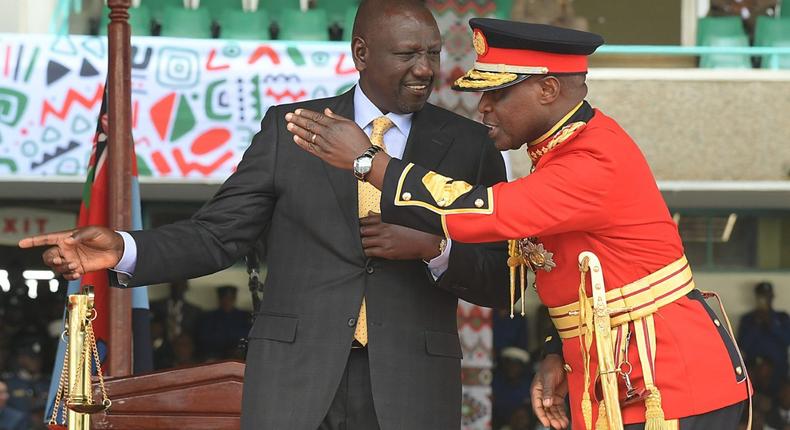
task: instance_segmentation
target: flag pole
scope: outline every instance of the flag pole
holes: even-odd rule
[[[108,49],[109,53],[108,76],[108,103],[109,197],[109,228],[116,230],[129,230],[132,224],[131,209],[131,186],[133,146],[131,128],[131,73],[130,38],[131,34],[128,10],[132,0],[108,0],[110,21],[108,31]],[[108,356],[109,360],[107,372],[110,376],[127,376],[132,374],[132,307],[130,290],[117,288],[109,288],[109,325]]]

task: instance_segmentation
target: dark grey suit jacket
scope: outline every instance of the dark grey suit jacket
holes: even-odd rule
[[[246,253],[262,233],[268,252],[268,270],[261,309],[250,332],[243,400],[242,429],[315,430],[324,418],[344,372],[362,296],[367,298],[369,342],[368,350],[374,403],[382,430],[457,430],[460,426],[461,387],[460,370],[461,351],[456,326],[457,297],[484,305],[503,304],[507,302],[506,252],[503,244],[475,245],[453,243],[448,271],[435,283],[422,261],[395,261],[365,258],[361,244],[357,208],[357,182],[351,172],[335,169],[297,147],[285,126],[284,115],[299,107],[321,111],[325,106],[350,119],[353,115],[353,89],[341,96],[270,108],[236,172],[192,219],[153,230],[132,233],[138,247],[138,260],[131,286],[204,275],[231,265]],[[506,179],[503,160],[486,135],[486,127],[430,104],[414,115],[404,158],[446,175],[478,184],[492,184]]]

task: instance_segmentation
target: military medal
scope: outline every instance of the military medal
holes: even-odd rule
[[[539,269],[549,272],[557,265],[553,260],[553,253],[546,250],[542,243],[537,243],[537,238],[524,238],[526,239],[512,240],[508,240],[508,258],[507,262],[510,274],[510,317],[514,318],[516,282],[516,267],[519,271],[521,300],[521,315],[525,317],[526,311],[526,306],[524,298],[526,291],[526,269],[529,268],[534,274]],[[535,285],[533,281],[533,289]]]

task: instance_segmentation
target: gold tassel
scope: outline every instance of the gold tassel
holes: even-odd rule
[[[520,297],[521,305],[521,315],[523,318],[526,314],[525,297],[526,292],[525,265],[521,263],[519,267],[520,275],[520,289],[521,299]]]
[[[650,385],[645,387],[651,392],[645,401],[646,407],[646,412],[645,416],[646,420],[645,426],[645,430],[664,430],[668,428],[668,424],[665,419],[661,403],[661,396],[658,388],[654,385]]]
[[[598,416],[595,427],[596,430],[609,430],[608,420],[606,412],[606,406],[603,400],[599,404],[599,411]]]
[[[510,318],[514,319],[515,296],[516,268],[520,263],[520,258],[518,257],[517,246],[517,240],[508,240],[508,252],[509,256],[507,263],[509,267],[510,281]]]
[[[592,429],[592,407],[590,395],[588,391],[585,391],[582,400],[581,404],[583,416],[585,424],[585,429]]]

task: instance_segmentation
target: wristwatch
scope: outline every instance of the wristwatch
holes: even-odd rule
[[[365,182],[366,178],[372,167],[373,157],[383,149],[379,146],[372,145],[361,155],[354,160],[353,165],[353,174],[359,181]]]

